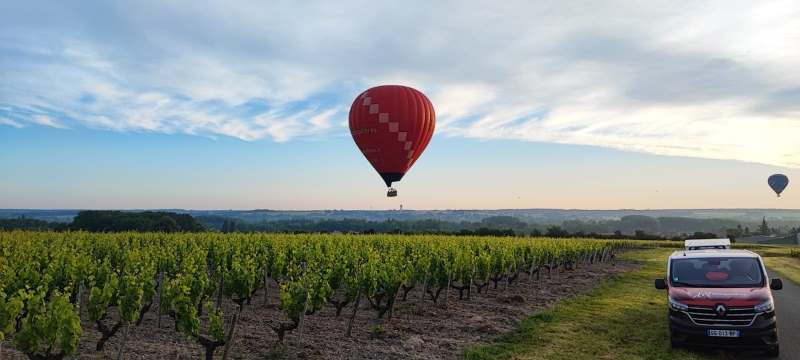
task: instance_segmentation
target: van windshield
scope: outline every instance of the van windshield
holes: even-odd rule
[[[711,257],[709,258],[689,258],[672,260],[670,277],[673,286],[680,287],[762,287],[764,282],[760,263],[757,258],[747,257]]]

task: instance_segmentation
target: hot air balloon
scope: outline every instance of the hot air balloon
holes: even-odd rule
[[[384,181],[388,189],[387,196],[392,197],[397,195],[397,191],[392,187],[392,183],[401,180],[426,148],[433,134],[435,125],[435,115],[433,106],[428,98],[418,90],[409,87],[397,85],[384,85],[371,88],[360,94],[352,104],[349,115],[349,125],[352,136],[357,146]]]
[[[784,190],[788,186],[789,180],[787,176],[782,174],[774,174],[768,178],[768,184],[777,195],[779,197]]]

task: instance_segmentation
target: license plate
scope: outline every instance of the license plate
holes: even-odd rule
[[[708,330],[707,332],[708,336],[713,337],[738,337],[741,335],[740,334],[739,330]]]

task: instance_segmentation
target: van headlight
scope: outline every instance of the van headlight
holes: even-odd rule
[[[757,312],[769,312],[774,310],[774,305],[772,300],[771,299],[764,302],[755,306],[754,309]]]
[[[682,303],[677,301],[670,297],[669,300],[669,305],[671,309],[678,311],[688,311],[688,305]]]

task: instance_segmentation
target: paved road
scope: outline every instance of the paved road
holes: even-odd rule
[[[787,279],[783,278],[778,274],[770,271],[770,278],[782,278],[784,285],[783,289],[778,291],[773,291],[773,295],[775,303],[778,320],[780,351],[781,355],[779,359],[784,360],[795,360],[800,359],[800,286]],[[761,354],[756,353],[736,354],[727,353],[732,357],[738,359],[761,359],[765,357]]]
[[[773,292],[778,320],[780,349],[781,353],[780,359],[796,359],[800,358],[800,286],[787,279],[782,279],[784,286],[782,290]],[[770,272],[770,278],[781,278],[778,274]]]

